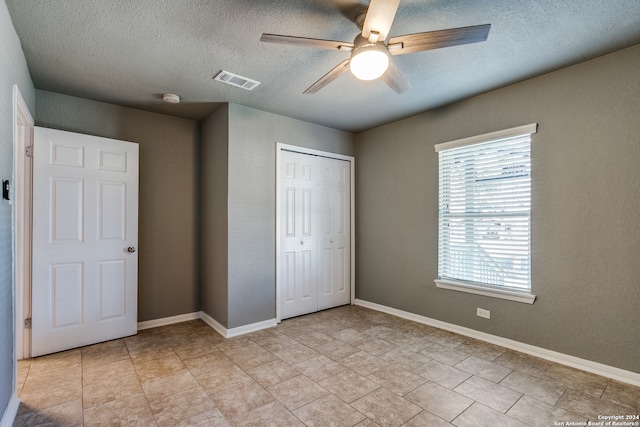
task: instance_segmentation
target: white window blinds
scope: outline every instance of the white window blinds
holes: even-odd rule
[[[530,252],[531,172],[530,134],[535,132],[536,124],[438,145],[435,150],[439,152],[439,224],[438,275],[440,280],[452,280],[459,284],[520,292],[529,292],[531,287]]]

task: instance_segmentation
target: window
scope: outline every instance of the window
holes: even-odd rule
[[[531,268],[530,246],[531,224],[531,157],[530,152],[531,134],[536,132],[537,124],[520,127],[436,145],[435,148],[439,155],[439,210],[438,277],[435,282],[438,287],[530,303],[534,302],[535,296],[531,294]]]

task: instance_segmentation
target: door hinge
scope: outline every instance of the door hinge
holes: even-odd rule
[[[31,329],[32,327],[32,318],[28,318],[24,320],[24,329]]]
[[[25,149],[25,153],[27,157],[33,157],[33,146],[27,146]]]

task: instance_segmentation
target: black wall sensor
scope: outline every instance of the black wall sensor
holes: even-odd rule
[[[3,200],[9,200],[10,188],[10,184],[9,180],[3,180],[2,183],[2,196]]]

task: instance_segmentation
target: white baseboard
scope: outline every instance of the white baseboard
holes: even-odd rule
[[[174,316],[168,317],[146,321],[138,322],[137,327],[138,330],[142,330],[157,327],[193,320],[200,319],[201,317],[201,312],[195,312]]]
[[[201,311],[197,312],[141,322],[138,323],[138,330],[142,330],[162,326],[193,320],[201,319],[225,338],[230,338],[272,327],[276,326],[277,322],[275,318],[234,328],[228,329],[206,313]]]
[[[277,326],[276,319],[271,319],[234,328],[228,329],[222,325],[206,313],[201,312],[201,319],[224,337],[226,338],[230,338],[265,329],[272,327]]]
[[[200,314],[202,320],[215,330],[221,335],[226,338],[227,336],[227,328],[225,327],[208,314],[201,311]]]
[[[413,321],[442,329],[524,353],[543,359],[592,373],[636,386],[640,386],[640,374],[565,354],[549,350],[528,344],[486,333],[401,310],[363,300],[356,299],[354,304],[367,308],[382,312]]]
[[[12,427],[15,420],[20,403],[20,401],[14,393],[11,397],[9,401],[6,409],[4,413],[0,422],[0,427]]]
[[[277,322],[275,318],[242,326],[233,328],[227,330],[226,338],[229,338],[250,333],[269,328],[277,326]]]

